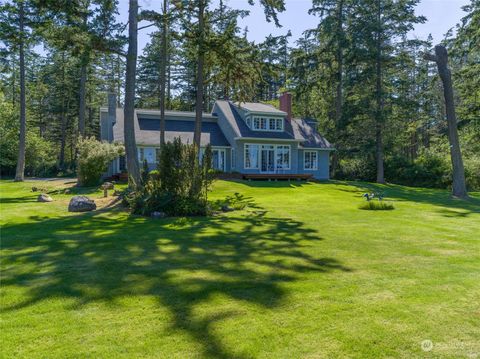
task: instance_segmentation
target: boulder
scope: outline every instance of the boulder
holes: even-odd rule
[[[223,205],[221,208],[222,211],[225,212],[230,212],[236,210],[228,205]]]
[[[155,211],[151,213],[151,217],[155,219],[159,219],[164,218],[167,216],[166,213],[157,211]]]
[[[108,189],[106,190],[114,189],[114,183],[110,182],[104,182],[102,186],[103,189]]]
[[[84,212],[91,211],[96,209],[96,205],[94,201],[85,196],[78,195],[71,198],[68,208],[69,213],[70,212]]]
[[[43,193],[41,194],[37,197],[37,201],[40,202],[51,202],[53,201],[52,197],[47,194]]]

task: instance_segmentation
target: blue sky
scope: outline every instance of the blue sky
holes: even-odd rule
[[[272,23],[266,23],[263,10],[260,6],[256,5],[252,7],[248,5],[247,0],[224,0],[231,8],[250,10],[250,16],[240,21],[240,26],[243,28],[248,27],[248,37],[251,41],[260,42],[269,34],[280,35],[286,34],[290,29],[293,41],[300,37],[304,30],[316,27],[317,19],[313,16],[308,14],[308,10],[311,6],[311,0],[286,0],[286,11],[278,16],[283,28],[278,28]],[[417,25],[415,29],[410,35],[412,37],[417,37],[425,40],[430,32],[436,44],[442,40],[446,32],[457,24],[464,15],[461,7],[469,3],[469,0],[421,0],[416,10],[417,15],[423,15],[428,18],[426,23]],[[139,4],[143,9],[159,10],[163,0],[139,0]],[[148,34],[152,31],[151,27],[140,32],[139,37],[139,50],[140,52],[149,40]],[[128,15],[128,0],[120,0],[120,20],[126,22]]]

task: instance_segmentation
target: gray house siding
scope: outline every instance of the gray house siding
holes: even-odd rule
[[[330,150],[315,149],[298,149],[298,165],[299,163],[298,173],[312,174],[315,179],[324,180],[329,179]],[[304,156],[304,151],[309,151],[316,152],[318,161],[316,170],[311,170],[305,169]]]

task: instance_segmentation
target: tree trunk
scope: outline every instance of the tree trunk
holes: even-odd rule
[[[16,171],[15,181],[23,181],[24,179],[25,160],[26,144],[26,114],[25,81],[25,65],[24,44],[25,40],[24,25],[24,7],[23,2],[20,2],[19,14],[20,40],[19,48],[20,84],[20,122],[19,143],[19,147]]]
[[[337,66],[337,71],[336,75],[337,81],[335,103],[335,139],[338,140],[343,112],[343,0],[339,0],[337,4],[337,28],[336,32],[337,40],[336,58]],[[332,157],[332,175],[335,176],[335,174],[338,169],[338,155],[337,151],[334,151]]]
[[[384,174],[384,164],[383,131],[383,110],[384,102],[383,104],[382,71],[382,40],[381,17],[381,0],[378,0],[377,13],[377,22],[378,30],[377,28],[376,49],[376,104],[375,127],[376,153],[377,183],[385,183]]]
[[[129,174],[129,186],[135,188],[141,185],[140,171],[138,162],[134,123],[135,119],[135,111],[134,107],[135,95],[135,83],[136,69],[137,53],[138,11],[138,0],[129,0],[129,42],[127,55],[126,68],[125,93],[124,118],[124,137],[127,169]]]
[[[117,54],[117,96],[117,106],[120,107],[121,107],[121,101],[120,99],[121,95],[121,75],[122,77],[121,70],[121,60],[120,55]]]
[[[204,69],[205,52],[204,45],[204,20],[205,4],[204,0],[199,0],[198,27],[199,32],[198,37],[199,44],[198,45],[198,60],[197,65],[196,88],[196,99],[195,110],[196,114],[195,119],[195,126],[193,142],[198,152],[200,147],[202,120],[203,107],[204,83],[203,75]]]
[[[87,66],[86,55],[84,55],[82,59],[80,74],[79,98],[79,110],[78,131],[80,136],[85,137],[85,123],[86,101],[86,92],[87,70]]]
[[[448,126],[448,135],[450,146],[450,150],[453,173],[453,183],[452,194],[457,197],[464,198],[468,197],[465,178],[464,168],[458,136],[457,123],[455,110],[451,72],[448,66],[448,56],[446,48],[440,44],[435,47],[435,55],[434,59],[436,62],[439,74],[443,84],[446,114]]]
[[[167,55],[167,13],[168,13],[167,6],[167,0],[163,0],[163,6],[162,29],[162,50],[160,62],[160,150],[165,143],[165,109],[166,87],[166,77]]]
[[[60,150],[58,163],[57,170],[63,170],[65,162],[65,151],[66,129],[65,103],[65,97],[67,96],[62,96],[61,104],[61,110],[60,119],[61,129]],[[62,52],[62,89],[65,94],[65,52]]]

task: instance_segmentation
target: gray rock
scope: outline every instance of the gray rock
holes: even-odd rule
[[[41,193],[43,194],[41,194],[37,197],[37,201],[40,202],[51,202],[53,201],[52,197],[47,194]]]
[[[114,183],[110,182],[104,182],[102,186],[102,188],[110,190],[110,189],[114,189]]]
[[[159,219],[164,218],[167,216],[166,213],[157,211],[155,211],[151,213],[151,217],[155,219]]]
[[[222,211],[225,212],[229,212],[234,211],[234,208],[231,207],[227,205],[223,205],[221,208]]]
[[[69,213],[70,212],[84,212],[91,211],[96,209],[96,205],[94,201],[85,196],[78,195],[71,198],[68,208]]]

